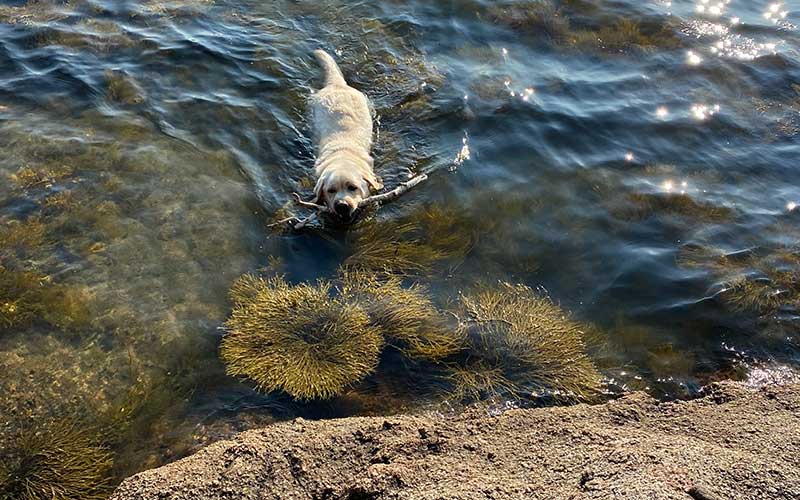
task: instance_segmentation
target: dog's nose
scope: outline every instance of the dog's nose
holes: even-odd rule
[[[335,211],[338,216],[342,217],[346,217],[350,216],[351,211],[348,203],[344,201],[337,201],[334,206]]]

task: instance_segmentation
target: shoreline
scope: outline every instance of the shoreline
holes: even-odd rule
[[[111,500],[190,499],[397,499],[650,498],[669,499],[800,498],[800,384],[749,388],[735,381],[709,385],[701,399],[660,403],[643,393],[634,393],[604,404],[510,410],[493,417],[476,408],[455,416],[425,414],[382,417],[356,417],[317,421],[295,420],[241,433],[230,440],[217,442],[182,460],[127,478],[116,490]]]

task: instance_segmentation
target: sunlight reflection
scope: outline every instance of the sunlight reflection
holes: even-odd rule
[[[694,118],[698,120],[703,121],[717,113],[720,109],[720,105],[715,105],[712,107],[702,104],[694,104],[691,109],[691,113]]]
[[[531,87],[524,88],[523,90],[519,91],[512,89],[510,80],[504,81],[504,85],[510,97],[518,97],[525,102],[529,102],[535,93],[535,88]]]
[[[663,106],[656,109],[656,115],[660,118],[666,118],[669,114],[669,110],[665,107]]]
[[[454,171],[466,161],[471,159],[471,153],[468,142],[468,136],[466,133],[462,139],[462,146],[460,150],[457,154],[453,161],[453,165],[449,170]]]
[[[796,202],[788,202],[786,208],[788,212],[793,212],[797,209],[797,205],[798,206]]]
[[[687,60],[688,64],[694,66],[698,65],[702,62],[702,58],[698,55],[692,51],[691,50],[687,52]]]
[[[625,160],[628,162],[633,162],[635,158],[634,154],[631,152],[629,152],[625,154]]]
[[[718,1],[704,0],[700,0],[695,8],[696,12],[714,17],[722,15],[726,7],[730,2],[730,0]]]

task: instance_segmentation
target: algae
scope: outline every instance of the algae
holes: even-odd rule
[[[455,265],[467,255],[477,238],[477,231],[454,209],[445,209],[437,207],[420,207],[403,217],[380,221],[375,219],[363,221],[348,233],[348,239],[353,250],[343,263],[344,268],[372,272],[383,272],[392,274],[423,275],[429,274],[445,263]]]
[[[111,451],[97,440],[99,430],[76,419],[65,418],[50,422],[39,422],[10,439],[10,445],[0,453],[0,499],[7,500],[101,500],[107,498],[113,489],[110,474],[113,463]]]
[[[264,279],[248,277],[239,280],[233,289],[232,298],[236,305],[226,325],[228,334],[222,341],[220,352],[230,375],[250,378],[264,391],[282,390],[299,399],[328,398],[340,393],[347,387],[363,379],[376,369],[383,344],[383,339],[378,329],[371,324],[367,312],[357,304],[349,303],[341,298],[331,298],[331,284],[320,283],[315,286],[306,284],[291,286],[279,277]]]
[[[611,209],[612,216],[627,221],[639,221],[658,216],[671,216],[689,218],[709,222],[723,222],[731,220],[736,212],[730,208],[697,201],[687,194],[677,193],[631,193],[625,197],[624,201],[615,203]]]
[[[564,401],[593,399],[601,390],[602,377],[587,354],[584,336],[589,328],[572,319],[548,298],[523,285],[501,284],[461,296],[458,313],[470,342],[470,357],[479,362],[482,374],[503,373],[502,377],[492,387],[506,387],[505,379],[533,394],[544,394]],[[478,381],[486,377],[479,376]]]

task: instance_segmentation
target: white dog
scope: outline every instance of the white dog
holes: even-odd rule
[[[351,222],[355,219],[360,201],[370,196],[371,190],[380,190],[383,186],[373,172],[373,160],[370,154],[372,143],[372,119],[369,102],[366,96],[347,84],[338,66],[331,56],[322,50],[314,52],[325,73],[325,86],[311,98],[315,134],[317,159],[315,164],[316,182],[314,203],[324,205],[343,222]]]

